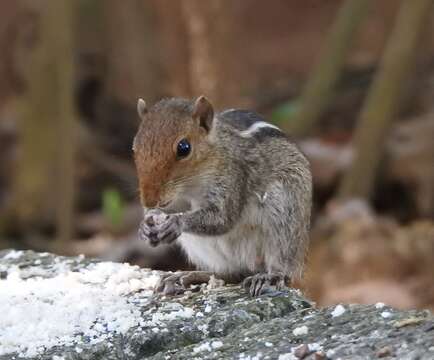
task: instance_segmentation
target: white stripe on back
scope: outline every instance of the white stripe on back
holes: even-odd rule
[[[249,128],[243,131],[239,132],[239,135],[242,137],[249,137],[253,135],[254,133],[263,128],[271,128],[281,131],[278,127],[266,122],[260,121],[259,121],[250,126]]]

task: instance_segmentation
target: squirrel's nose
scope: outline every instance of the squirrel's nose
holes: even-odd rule
[[[146,208],[153,208],[157,207],[158,203],[158,200],[157,200],[151,199],[153,200],[146,200],[144,205],[145,205]]]
[[[147,208],[153,208],[157,207],[161,200],[160,201],[160,196],[159,192],[152,189],[144,189],[142,192],[142,204]]]
[[[144,201],[144,203],[145,207],[150,208],[155,208],[159,206],[160,200],[158,196],[157,197],[151,196],[153,197],[146,197]]]

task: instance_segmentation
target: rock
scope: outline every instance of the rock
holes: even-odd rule
[[[345,310],[331,316],[336,307],[316,308],[296,290],[290,289],[251,299],[239,286],[226,286],[215,289],[202,288],[198,291],[175,297],[162,297],[153,293],[152,288],[161,273],[124,264],[104,262],[77,257],[63,257],[45,253],[9,250],[0,252],[0,307],[0,360],[12,359],[71,360],[112,359],[249,359],[368,359],[377,358],[434,359],[434,316],[428,311],[399,311],[386,306],[364,305],[343,305]]]

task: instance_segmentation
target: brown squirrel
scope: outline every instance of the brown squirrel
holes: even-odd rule
[[[243,283],[253,296],[262,294],[272,286],[279,288],[287,282],[301,275],[308,239],[312,198],[312,182],[309,164],[305,157],[283,132],[254,112],[233,109],[214,114],[213,106],[203,95],[194,101],[178,98],[164,99],[148,109],[145,102],[140,98],[137,107],[141,123],[134,141],[133,149],[138,175],[142,205],[144,209],[144,219],[140,225],[139,236],[153,245],[177,241],[192,263],[201,271],[179,272],[162,279],[157,290],[166,293],[178,293],[193,283],[207,282],[213,274],[220,278],[238,281],[244,279]]]

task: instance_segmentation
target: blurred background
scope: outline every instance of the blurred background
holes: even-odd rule
[[[434,22],[432,0],[304,0],[245,0],[241,1],[219,0],[82,0],[76,1],[18,0],[0,2],[0,247],[53,252],[66,255],[83,254],[150,267],[173,270],[189,268],[176,246],[151,248],[137,239],[137,229],[141,216],[131,145],[139,121],[134,107],[139,96],[151,104],[163,97],[178,96],[192,98],[204,93],[218,109],[249,107],[290,133],[311,161],[314,180],[314,208],[311,241],[304,280],[298,285],[320,305],[341,302],[384,302],[399,307],[434,308]]]

